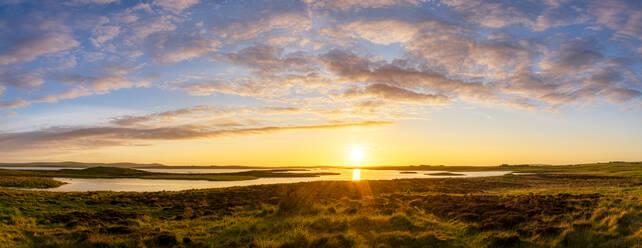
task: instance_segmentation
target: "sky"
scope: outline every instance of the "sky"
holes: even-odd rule
[[[328,165],[360,166],[428,164],[432,165],[563,164],[608,161],[642,161],[642,1],[523,0],[519,1],[443,0],[308,0],[297,1],[115,0],[0,0],[0,162],[64,161],[161,163],[171,165],[243,165],[266,166]]]

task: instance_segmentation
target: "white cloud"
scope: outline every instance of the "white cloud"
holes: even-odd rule
[[[31,103],[23,99],[14,99],[16,100],[6,101],[0,101],[0,109],[6,108],[9,109],[18,108],[22,107],[27,106]]]
[[[45,82],[43,81],[38,74],[34,73],[13,71],[14,72],[4,71],[0,70],[0,83],[10,85],[18,88],[25,89],[33,89],[37,88]]]
[[[367,86],[363,89],[359,88],[352,88],[343,93],[343,97],[375,97],[386,100],[401,102],[408,102],[422,104],[446,104],[450,99],[450,97],[444,95],[423,93],[385,84],[372,84]]]
[[[535,26],[534,20],[537,15],[533,9],[528,10],[518,5],[527,3],[519,2],[503,2],[495,1],[473,0],[443,0],[442,2],[448,6],[463,14],[467,20],[487,27],[495,28],[499,28],[511,25],[518,24],[528,27],[532,27]]]
[[[259,19],[230,23],[220,27],[214,28],[211,32],[222,38],[232,41],[246,40],[255,38],[265,33],[275,30],[280,30],[290,34],[294,34],[308,30],[312,27],[312,23],[309,17],[302,13],[294,12],[296,13],[272,13]]]
[[[78,97],[92,95],[93,93],[92,91],[87,89],[81,88],[77,88],[69,90],[63,92],[45,96],[36,99],[34,102],[44,102],[53,103],[57,102],[61,100],[69,99],[73,99]]]
[[[592,15],[594,15],[597,23],[601,24],[615,31],[615,36],[619,38],[633,38],[642,39],[642,7],[640,7],[640,2],[634,1],[610,0],[612,1],[598,1],[592,2],[589,9]]]
[[[121,75],[111,74],[111,75],[95,77],[97,76],[86,76],[74,75],[62,77],[61,80],[63,83],[82,86],[88,89],[90,89],[99,94],[104,94],[110,91],[124,88],[139,87],[148,86],[149,83],[145,81],[131,81]]]
[[[427,25],[420,23],[412,23],[394,20],[380,20],[378,21],[357,21],[346,24],[340,26],[343,32],[349,33],[374,43],[379,44],[388,45],[394,43],[405,43],[409,41]]]
[[[105,25],[107,26],[102,26],[96,27],[93,31],[93,37],[90,38],[90,40],[95,47],[101,47],[104,43],[109,41],[117,37],[120,32],[120,28],[119,26],[109,25]]]
[[[120,0],[72,0],[68,3],[75,4],[106,4],[118,2]]]
[[[199,3],[199,0],[155,0],[152,4],[158,6],[166,10],[171,11],[175,13],[179,13],[188,8],[189,8],[194,5]]]
[[[314,8],[336,10],[346,11],[349,10],[359,10],[363,8],[381,8],[403,6],[418,6],[421,2],[425,2],[425,0],[304,0],[308,5]]]
[[[193,84],[188,84],[180,86],[178,87],[181,89],[187,91],[190,95],[201,96],[206,96],[211,95],[215,92],[220,91],[225,91],[229,90],[229,87],[223,84],[198,83],[191,83]]]
[[[165,31],[174,31],[177,27],[173,22],[176,18],[169,16],[162,16],[148,19],[141,20],[135,23],[131,24],[129,38],[127,42],[132,45],[142,41],[149,36],[155,33]]]
[[[186,36],[186,37],[174,35],[167,33],[165,33],[154,37],[152,47],[150,52],[155,61],[163,63],[172,63],[199,57],[203,55],[216,50],[221,44],[215,40],[207,40],[197,36]]]
[[[79,44],[71,35],[64,33],[49,33],[39,37],[26,39],[12,42],[10,45],[0,52],[0,65],[6,65],[21,62],[28,62],[33,60],[40,56],[47,55],[77,47]]]

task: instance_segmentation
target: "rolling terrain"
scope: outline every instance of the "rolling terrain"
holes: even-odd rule
[[[608,163],[578,166],[546,168],[547,172],[533,172],[529,174],[479,178],[417,179],[374,181],[328,181],[171,192],[130,193],[112,192],[63,193],[0,189],[0,242],[11,247],[642,247],[642,167],[637,163]]]

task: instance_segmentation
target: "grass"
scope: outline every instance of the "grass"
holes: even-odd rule
[[[592,175],[570,173],[560,174],[540,173],[529,175],[476,178],[448,178],[345,182],[341,181],[325,181],[280,185],[267,185],[173,192],[89,192],[65,193],[0,189],[0,244],[10,247],[597,247],[642,247],[642,178],[633,176]]]
[[[64,183],[50,178],[36,177],[12,177],[0,176],[0,187],[5,187],[28,188],[37,188],[41,189],[50,188],[54,188],[62,185],[66,183]]]
[[[525,168],[536,174],[475,178],[443,178],[372,181],[324,181],[279,185],[266,185],[172,192],[83,192],[67,193],[0,189],[0,246],[13,247],[625,247],[642,248],[642,168],[635,164],[608,163],[540,169]],[[145,177],[156,175],[133,170],[99,168],[80,172],[61,172],[85,176],[99,175]],[[238,177],[257,175],[278,176],[282,171],[234,173]],[[32,176],[0,177],[25,181],[52,180],[24,172]]]

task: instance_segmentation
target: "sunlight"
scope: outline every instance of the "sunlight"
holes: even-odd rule
[[[352,180],[355,181],[359,181],[360,179],[360,169],[353,169],[353,175]]]
[[[354,146],[350,148],[349,153],[350,161],[354,162],[359,163],[363,161],[365,157],[365,150],[363,147],[359,146]]]

